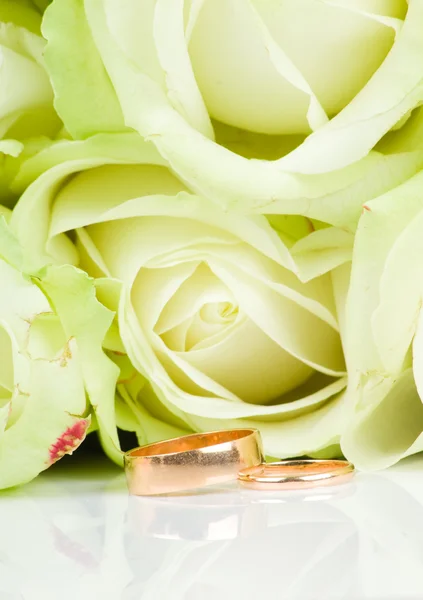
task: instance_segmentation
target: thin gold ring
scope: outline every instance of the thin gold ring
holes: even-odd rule
[[[258,429],[244,428],[213,432],[193,434],[140,447],[127,452],[124,456],[124,463],[129,491],[132,495],[152,495],[176,493],[238,479],[239,470],[259,465],[264,461],[261,437]]]
[[[283,490],[302,489],[335,485],[348,482],[354,475],[355,469],[351,462],[343,460],[299,459],[293,459],[259,465],[240,470],[238,477],[241,484],[245,487],[258,490]]]

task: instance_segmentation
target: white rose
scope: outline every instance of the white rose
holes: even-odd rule
[[[106,304],[112,304],[116,278],[123,286],[119,312],[120,337],[133,364],[149,383],[132,399],[133,421],[142,412],[175,427],[198,430],[253,425],[261,428],[267,454],[279,456],[317,452],[337,444],[343,425],[346,381],[336,304],[342,307],[346,286],[340,269],[336,269],[337,291],[335,299],[330,268],[340,264],[338,243],[332,254],[328,246],[319,247],[329,230],[324,229],[309,235],[313,224],[301,217],[275,219],[278,233],[264,216],[244,216],[222,211],[214,203],[187,192],[185,187],[163,164],[159,156],[144,144],[144,164],[99,166],[99,150],[93,151],[93,140],[84,143],[69,143],[71,159],[51,168],[27,189],[16,209],[11,223],[27,247],[28,259],[42,264],[49,261],[76,263],[99,279]],[[141,416],[134,430],[149,430]],[[40,227],[34,235],[34,223],[49,223],[49,227]],[[121,162],[120,150],[108,162]],[[148,439],[162,434],[147,431]],[[133,138],[122,136],[121,145]],[[74,160],[77,148],[81,158]],[[71,180],[64,177],[73,172]]]

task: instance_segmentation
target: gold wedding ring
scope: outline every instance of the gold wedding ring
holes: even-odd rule
[[[170,440],[164,441],[133,449],[124,455],[124,461],[129,491],[132,495],[152,495],[176,493],[237,479],[239,472],[244,469],[260,465],[264,460],[260,433],[255,429],[243,429],[193,434]]]
[[[245,487],[257,490],[283,490],[302,489],[335,485],[350,481],[354,474],[355,468],[350,462],[343,460],[298,459],[270,463],[266,463],[241,470],[238,477],[241,484]]]
[[[350,462],[343,460],[299,459],[286,460],[265,464],[260,433],[255,429],[246,428],[214,432],[193,434],[140,447],[125,453],[124,460],[129,492],[134,495],[142,496],[177,493],[223,483],[237,479],[245,487],[257,490],[282,490],[303,489],[341,484],[350,481],[354,474],[354,467]]]

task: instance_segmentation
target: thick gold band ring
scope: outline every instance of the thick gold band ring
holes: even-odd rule
[[[264,460],[260,433],[254,429],[233,429],[233,430],[194,434],[133,449],[124,455],[124,461],[129,491],[132,495],[154,495],[179,492],[225,482],[237,479],[239,472],[243,469],[260,465]]]
[[[245,487],[258,490],[277,490],[302,489],[335,485],[348,482],[354,476],[354,466],[347,461],[341,460],[294,459],[255,466],[241,470],[239,474],[239,481]]]

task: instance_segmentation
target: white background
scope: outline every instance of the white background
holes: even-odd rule
[[[75,456],[72,460],[59,464],[28,485],[0,494],[0,600],[250,600],[283,599],[302,600],[361,599],[388,600],[423,599],[423,456],[413,458],[390,470],[375,474],[358,474],[353,483],[335,488],[312,492],[257,492],[242,490],[235,485],[183,497],[151,498],[128,498],[123,472],[105,460],[84,458],[84,463]]]

